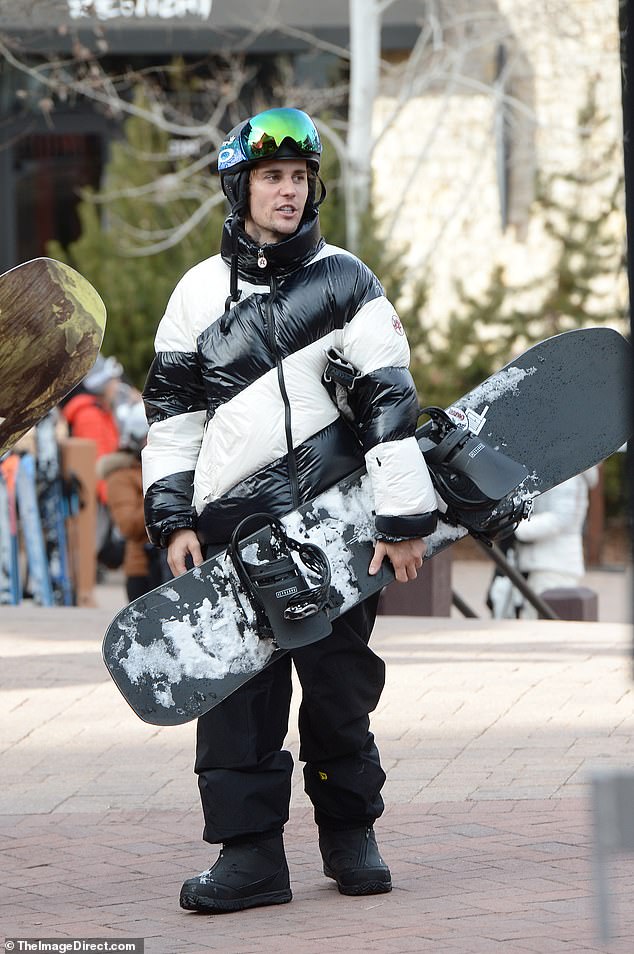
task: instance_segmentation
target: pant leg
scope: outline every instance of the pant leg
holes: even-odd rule
[[[384,685],[386,665],[367,645],[373,627],[378,601],[378,595],[353,608],[334,622],[332,634],[327,638],[295,652],[293,658],[303,692],[299,715],[300,743],[300,758],[305,761],[304,776],[305,789],[314,806],[316,823],[334,829],[354,828],[372,824],[383,812],[384,805],[380,793],[386,777],[380,763],[379,753],[369,728],[369,713],[376,708]]]
[[[288,819],[293,761],[291,753],[281,750],[287,731],[291,692],[291,656],[284,656],[263,671],[198,720],[195,771],[197,775],[205,824],[203,835],[205,841],[216,843],[245,835],[256,834],[281,829]]]
[[[135,575],[126,577],[126,593],[128,601],[130,602],[146,594],[152,587],[148,576]]]

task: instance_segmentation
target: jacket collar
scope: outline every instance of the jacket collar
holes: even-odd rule
[[[237,252],[238,260],[238,273],[241,278],[254,284],[261,284],[263,278],[273,275],[277,278],[282,278],[305,265],[324,246],[324,241],[321,237],[318,211],[313,211],[303,220],[295,233],[277,244],[258,245],[244,230],[241,223],[236,221],[230,216],[225,220],[221,242],[221,257],[230,266],[233,251]],[[257,260],[263,256],[266,260],[266,267],[260,267]]]

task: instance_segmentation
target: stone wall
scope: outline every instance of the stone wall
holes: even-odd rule
[[[375,200],[389,240],[400,245],[413,272],[429,269],[432,280],[430,314],[440,323],[456,299],[454,284],[457,278],[475,295],[485,287],[493,264],[504,263],[510,280],[517,282],[542,273],[552,259],[553,249],[533,208],[535,174],[578,171],[582,161],[577,116],[586,102],[590,82],[596,82],[597,104],[606,121],[587,148],[598,156],[614,143],[608,186],[622,175],[622,128],[617,6],[612,0],[575,0],[574,4],[533,0],[499,0],[495,16],[481,17],[478,35],[445,31],[445,49],[421,64],[420,92],[406,103],[374,152]],[[508,124],[510,151],[507,225],[503,229],[497,168],[496,123],[501,120],[500,99],[495,95],[496,51],[503,44],[507,59],[505,120]],[[392,79],[393,89],[385,85],[374,113],[374,131],[377,136],[395,107],[396,80]],[[615,313],[623,304],[626,284],[614,283]],[[614,221],[615,235],[624,234],[624,215]],[[468,57],[460,56],[459,46],[469,42]],[[432,79],[425,79],[422,71],[427,69]]]

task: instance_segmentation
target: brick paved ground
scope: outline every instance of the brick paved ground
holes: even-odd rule
[[[592,846],[587,780],[592,767],[634,765],[634,690],[628,659],[630,627],[622,624],[539,623],[380,618],[374,645],[388,663],[388,685],[373,724],[389,776],[384,793],[389,807],[377,826],[381,847],[392,868],[395,887],[391,895],[354,899],[341,897],[321,873],[314,829],[297,766],[287,843],[294,893],[292,904],[213,918],[180,911],[176,900],[182,879],[208,866],[213,852],[199,840],[201,825],[192,771],[193,725],[161,730],[141,723],[130,712],[103,669],[98,648],[112,608],[45,611],[27,606],[1,609],[0,778],[0,937],[145,937],[148,954],[287,952],[432,952],[440,954],[595,952],[630,954],[634,948],[634,858],[617,858],[611,870],[614,942],[602,947],[593,921]],[[297,753],[297,733],[292,727],[287,744]]]

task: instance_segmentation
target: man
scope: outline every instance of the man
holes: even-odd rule
[[[120,436],[116,410],[119,393],[125,386],[122,381],[123,367],[113,356],[105,357],[100,354],[93,367],[74,390],[62,401],[61,412],[67,423],[71,437],[89,439],[95,442],[97,462],[117,451]],[[124,542],[114,524],[109,507],[107,482],[99,472],[96,486],[97,498],[96,539],[97,567],[97,578],[101,579],[106,570],[120,567],[124,557]]]
[[[356,258],[320,238],[318,208],[326,192],[318,176],[321,145],[312,119],[297,109],[272,109],[238,125],[220,147],[218,162],[222,185],[232,207],[223,230],[221,253],[192,268],[174,290],[156,337],[157,352],[144,392],[150,432],[143,455],[146,523],[152,541],[168,548],[168,560],[175,575],[202,561],[204,545],[226,542],[239,521],[251,513],[285,514],[365,463],[372,479],[376,514],[376,548],[369,572],[376,573],[387,556],[401,582],[415,578],[426,548],[423,540],[436,526],[436,500],[426,466],[414,438],[419,406],[408,366],[409,352],[402,326],[375,276]],[[367,715],[377,706],[384,683],[384,664],[368,647],[378,598],[351,609],[334,623],[331,636],[283,657],[198,721],[196,764],[205,824],[203,839],[224,846],[214,866],[182,885],[181,906],[215,913],[292,900],[282,835],[289,808],[292,756],[281,748],[287,731],[291,689],[291,658],[303,688],[299,720],[305,789],[313,803],[324,870],[343,894],[372,894],[391,890],[391,874],[378,849],[372,825],[384,810],[380,792],[385,779]],[[360,372],[348,397],[356,428],[343,419],[321,380],[332,346]]]
[[[122,386],[121,381],[124,367],[113,357],[105,357],[100,354],[97,358],[95,364],[82,381],[61,404],[62,414],[68,424],[70,436],[89,439],[95,441],[97,458],[116,451],[119,444],[119,430],[115,410],[118,389]],[[98,500],[105,506],[107,502],[107,490],[105,480],[99,480],[97,487]]]

